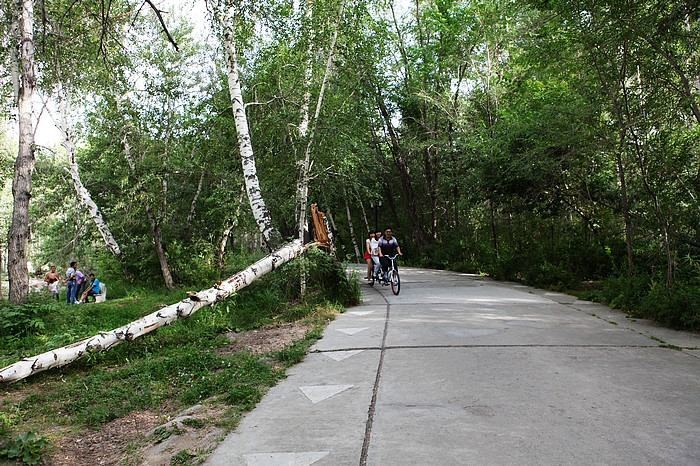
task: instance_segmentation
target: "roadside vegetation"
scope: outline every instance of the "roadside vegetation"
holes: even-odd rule
[[[617,266],[625,261],[624,243],[616,243],[616,248],[606,248],[599,244],[586,244],[585,238],[559,239],[546,238],[549,227],[542,231],[533,231],[531,241],[524,245],[516,238],[511,242],[504,239],[498,251],[474,238],[468,241],[449,238],[429,248],[422,259],[413,261],[413,265],[473,273],[484,273],[496,279],[516,281],[535,287],[573,294],[582,299],[599,302],[624,311],[632,317],[646,318],[668,327],[678,329],[700,330],[700,262],[692,259],[690,255],[675,264],[677,279],[671,283],[666,282],[665,270],[658,268],[658,256],[652,251],[637,258],[636,271],[630,279],[627,274],[627,268]]]
[[[327,323],[348,304],[359,301],[359,284],[352,278],[348,279],[341,265],[324,252],[312,249],[307,256],[284,266],[259,280],[232,297],[134,341],[122,344],[107,352],[94,352],[67,366],[38,374],[15,384],[4,386],[0,410],[0,457],[22,460],[27,464],[59,449],[61,436],[99,429],[110,421],[124,417],[135,411],[150,410],[165,419],[190,406],[203,403],[225,407],[225,414],[214,422],[228,431],[235,426],[241,414],[253,408],[267,390],[283,377],[287,367],[301,360]],[[0,316],[0,363],[3,367],[23,357],[37,354],[128,323],[184,297],[183,289],[169,291],[161,288],[139,288],[127,283],[113,284],[109,290],[114,294],[105,303],[70,306],[50,299],[43,293],[33,294],[31,302],[23,306],[9,306],[4,302]],[[282,325],[294,322],[306,329],[300,338],[281,349],[264,354],[254,354],[245,348],[232,350],[237,334],[267,326]],[[307,295],[299,297],[299,272],[303,267],[307,273]],[[19,332],[18,321],[28,323]]]

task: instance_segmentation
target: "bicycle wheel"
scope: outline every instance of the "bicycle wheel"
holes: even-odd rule
[[[400,291],[400,279],[398,271],[394,270],[393,269],[390,273],[390,278],[391,288],[394,295],[398,295]]]

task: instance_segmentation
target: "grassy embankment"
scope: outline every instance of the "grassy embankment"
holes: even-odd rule
[[[359,286],[356,281],[347,279],[343,268],[323,254],[312,250],[307,259],[295,261],[277,270],[228,299],[131,342],[124,343],[107,352],[92,353],[65,367],[38,374],[15,384],[2,386],[3,396],[0,404],[0,459],[3,450],[15,444],[29,451],[33,440],[21,440],[20,436],[30,431],[54,444],[61,435],[99,428],[106,423],[135,411],[148,409],[167,416],[197,403],[214,403],[226,407],[226,414],[214,422],[229,430],[235,426],[242,413],[252,409],[266,391],[284,376],[285,369],[303,358],[311,344],[319,338],[323,327],[346,305],[359,300]],[[45,296],[34,296],[31,303],[20,308],[4,305],[0,310],[0,368],[25,357],[71,343],[105,330],[114,329],[184,298],[184,290],[142,289],[116,286],[109,287],[112,296],[106,303],[71,306],[50,300]],[[310,329],[305,337],[282,349],[260,356],[247,351],[226,351],[232,344],[226,333],[242,332],[268,325],[294,321]],[[298,297],[299,269],[303,265],[307,268],[308,294],[303,300]]]

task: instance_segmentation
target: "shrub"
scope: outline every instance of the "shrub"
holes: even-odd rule
[[[638,308],[641,302],[642,298],[648,294],[649,286],[651,280],[649,276],[645,275],[634,275],[631,282],[624,276],[610,277],[603,282],[601,293],[604,302],[606,302],[613,308],[626,310],[630,310]]]
[[[641,300],[640,313],[647,318],[653,319],[664,325],[675,328],[700,329],[700,289],[694,286],[684,285],[678,285],[670,289],[659,283],[653,283],[649,294]]]
[[[23,434],[15,438],[7,440],[4,442],[0,443],[0,456],[4,456],[10,459],[17,459],[26,464],[33,465],[38,464],[45,449],[50,445],[46,439],[39,437],[35,432],[31,431]]]
[[[0,308],[0,336],[23,336],[37,333],[45,328],[44,317],[53,312],[57,312],[61,309],[61,305],[52,299],[50,300],[46,297],[33,296],[29,303],[22,305],[16,305],[5,303]]]

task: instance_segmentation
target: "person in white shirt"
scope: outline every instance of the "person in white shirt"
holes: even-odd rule
[[[367,263],[367,272],[365,278],[366,281],[370,278],[372,270],[371,247],[371,243],[373,240],[376,242],[375,232],[369,232],[368,238],[366,239],[365,246],[364,258]]]
[[[378,229],[375,233],[375,238],[370,240],[370,248],[371,258],[374,264],[374,273],[378,275],[381,265],[379,258],[379,240],[383,234]]]

